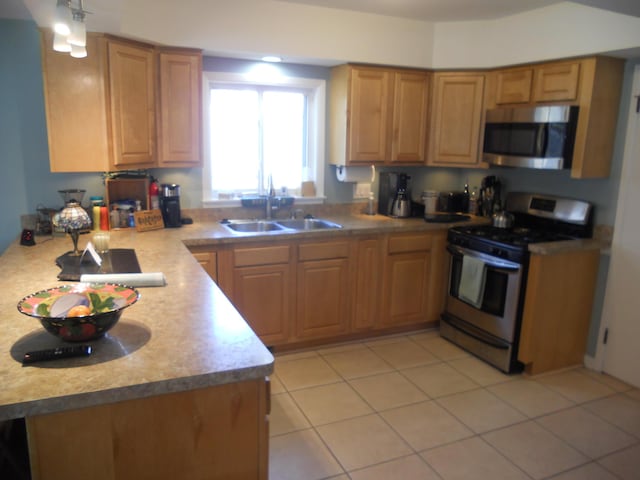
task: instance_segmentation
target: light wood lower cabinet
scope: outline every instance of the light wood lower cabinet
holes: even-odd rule
[[[583,364],[591,316],[600,255],[599,250],[569,252],[553,255],[532,255],[530,260],[518,358],[525,366],[526,373],[535,374],[581,364]]]
[[[233,249],[220,252],[220,266],[218,274],[221,287],[255,332],[266,345],[278,345],[287,342],[292,326],[294,274],[292,263],[292,245],[264,244]]]
[[[283,343],[289,338],[289,330],[291,322],[291,278],[289,263],[283,264],[236,268],[234,270],[234,291],[233,302],[238,309],[264,343],[268,345]]]
[[[365,237],[354,241],[355,269],[352,294],[353,304],[352,330],[357,331],[371,329],[377,325],[379,317],[379,304],[381,280],[382,276],[381,239],[373,237],[369,238]]]
[[[344,240],[339,242],[329,242],[302,244],[298,245],[298,256],[296,286],[296,337],[300,339],[331,337],[347,333],[349,326],[349,242]]]
[[[378,332],[435,325],[443,308],[447,270],[445,263],[446,230],[404,234],[355,236],[338,240],[288,241],[224,246],[215,252],[217,260],[217,283],[267,346],[279,346],[340,339],[366,332]],[[206,257],[201,247],[193,247],[192,252],[205,268],[210,265],[211,257]]]
[[[421,233],[419,234],[399,234],[388,237],[383,276],[381,302],[382,303],[380,324],[390,326],[436,322],[442,309],[444,298],[445,269],[443,265],[444,259],[444,234]]]
[[[268,384],[265,379],[260,379],[126,401],[52,414],[26,418],[32,474],[34,479],[43,480],[65,479],[73,480],[178,479],[208,480],[247,479],[266,480],[268,476],[268,429],[269,397]]]

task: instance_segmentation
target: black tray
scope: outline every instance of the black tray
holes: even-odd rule
[[[424,219],[426,222],[433,223],[450,223],[470,220],[471,217],[469,215],[458,213],[437,213],[433,214],[425,214]]]
[[[79,281],[82,274],[93,274],[100,273],[100,268],[93,260],[89,254],[84,255],[80,263],[81,256],[73,256],[72,252],[68,252],[57,258],[55,262],[62,270],[57,276],[59,280],[74,281]],[[109,273],[141,273],[140,266],[134,249],[110,249],[108,253],[109,258],[105,258],[103,262],[110,262]]]

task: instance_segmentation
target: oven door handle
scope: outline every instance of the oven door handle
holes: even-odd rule
[[[441,316],[441,321],[444,321],[453,328],[485,344],[497,349],[505,350],[509,350],[509,345],[505,343],[499,342],[491,338],[487,335],[480,332],[477,333],[456,321],[456,318],[451,316],[444,312]]]
[[[503,272],[507,274],[517,272],[521,269],[520,265],[512,262],[500,260],[485,254],[480,254],[471,250],[449,244],[447,247],[448,252],[455,256],[463,256],[465,255],[478,258],[484,261],[487,266],[499,272]]]

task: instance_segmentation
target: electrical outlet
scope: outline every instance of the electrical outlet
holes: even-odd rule
[[[354,187],[354,198],[367,198],[369,197],[369,193],[371,189],[371,184],[369,183],[356,183]]]

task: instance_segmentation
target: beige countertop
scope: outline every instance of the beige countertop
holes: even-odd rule
[[[13,243],[0,258],[0,327],[0,420],[47,413],[263,377],[273,372],[273,357],[224,295],[212,281],[185,247],[181,239],[207,234],[207,228],[184,228],[139,233],[130,230],[111,231],[110,248],[135,248],[142,272],[164,272],[167,286],[138,288],[141,296],[138,302],[124,311],[119,322],[104,338],[94,341],[94,354],[89,357],[44,362],[22,367],[21,360],[25,352],[65,344],[44,330],[38,321],[18,312],[17,305],[22,296],[62,284],[57,278],[60,269],[54,264],[56,257],[70,250],[72,245],[69,237],[36,237],[36,246],[28,247]],[[81,235],[79,245],[83,249],[90,235]]]
[[[442,230],[454,224],[424,222],[421,218],[395,219],[379,215],[346,215],[323,217],[342,225],[342,229],[294,233],[289,231],[265,234],[235,234],[216,221],[197,219],[194,224],[175,229],[165,229],[140,233],[127,229],[111,231],[110,248],[135,248],[142,272],[164,272],[168,284],[164,287],[140,287],[141,298],[136,304],[125,310],[118,324],[102,339],[92,342],[95,350],[93,356],[46,362],[23,368],[20,360],[25,352],[65,344],[46,332],[37,321],[19,313],[15,306],[25,295],[62,284],[56,277],[60,270],[54,263],[56,257],[71,249],[70,237],[36,237],[37,244],[32,247],[21,246],[15,241],[0,258],[0,324],[3,330],[0,339],[0,420],[53,412],[257,378],[271,374],[273,367],[273,357],[224,295],[194,259],[187,247],[204,247],[251,241],[327,238],[365,234]],[[551,254],[559,249],[574,248],[596,248],[597,241],[570,241],[558,246],[538,244],[536,253]],[[488,224],[488,219],[473,216],[471,223]],[[90,236],[81,235],[79,245],[83,249]]]

